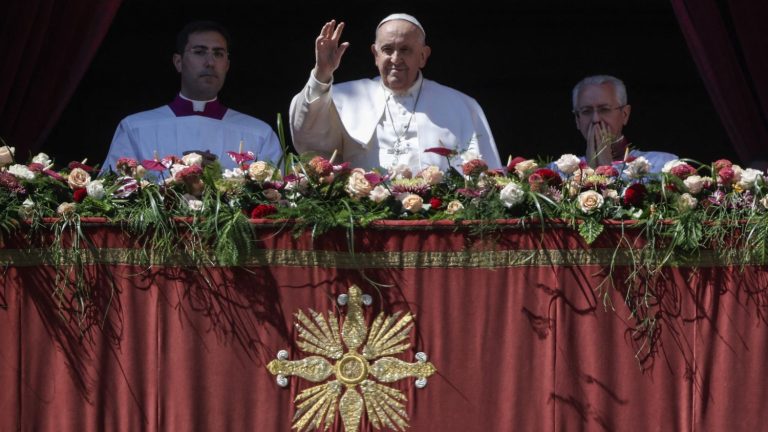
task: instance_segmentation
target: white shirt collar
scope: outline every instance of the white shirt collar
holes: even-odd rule
[[[210,102],[217,100],[217,97],[214,97],[213,99],[205,101],[194,100],[189,98],[185,96],[180,92],[179,95],[181,98],[186,100],[192,102],[193,106],[193,111],[197,112],[201,112],[205,111],[205,105]]]

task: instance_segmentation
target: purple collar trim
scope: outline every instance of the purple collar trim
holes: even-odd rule
[[[199,112],[194,111],[192,102],[184,99],[177,95],[173,101],[167,105],[174,113],[178,117],[197,115],[221,120],[227,112],[228,108],[221,104],[218,99],[211,102],[206,103],[204,110],[205,111]]]

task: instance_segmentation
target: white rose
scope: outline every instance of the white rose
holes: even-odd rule
[[[688,190],[690,194],[698,194],[703,189],[704,185],[704,181],[701,176],[697,175],[692,175],[683,180],[683,181]]]
[[[409,166],[405,164],[399,164],[390,168],[388,171],[392,179],[408,179],[412,178],[412,173]]]
[[[604,189],[602,193],[603,197],[610,200],[614,203],[618,203],[620,199],[617,191],[613,189]]]
[[[738,183],[738,184],[742,189],[747,190],[754,188],[755,184],[759,181],[764,179],[762,171],[756,169],[748,168],[741,171],[741,178]]]
[[[199,200],[194,196],[190,194],[184,194],[183,197],[189,209],[193,211],[201,211],[203,208],[203,201]]]
[[[251,164],[248,169],[248,173],[250,178],[255,181],[262,182],[267,180],[271,178],[274,173],[274,169],[267,162],[263,161],[258,161]]]
[[[638,179],[643,177],[649,173],[651,169],[651,165],[645,157],[641,156],[626,164],[626,168],[623,172],[626,176],[632,179]]]
[[[500,198],[506,207],[510,208],[522,202],[524,198],[525,193],[521,186],[515,182],[511,182],[504,187],[500,192]]]
[[[764,196],[760,201],[760,202],[766,210],[767,208],[768,210],[768,196]]]
[[[598,209],[602,207],[604,200],[603,196],[597,192],[593,190],[589,190],[579,194],[578,199],[579,204],[582,211],[587,214],[591,213]]]
[[[245,177],[245,171],[239,168],[235,168],[233,169],[226,169],[223,173],[223,178],[228,179],[239,179]]]
[[[572,154],[563,154],[555,163],[559,170],[567,175],[571,175],[579,169],[580,159],[576,156]]]
[[[734,174],[733,181],[735,183],[737,183],[741,181],[744,170],[738,165],[733,164],[731,168],[732,168]]]
[[[391,194],[390,190],[382,185],[378,185],[372,189],[368,195],[371,200],[377,203],[380,203],[387,199]]]
[[[348,179],[345,189],[351,198],[362,198],[368,195],[372,191],[373,187],[366,178],[364,172],[356,169],[352,171]]]
[[[98,200],[102,199],[105,195],[105,191],[103,183],[103,180],[97,180],[89,182],[86,188],[87,194],[91,197]]]
[[[429,185],[436,185],[442,182],[444,175],[442,171],[440,171],[439,166],[431,165],[419,172],[419,176],[423,178]]]
[[[190,153],[182,157],[182,161],[184,165],[189,166],[195,165],[202,166],[203,159],[202,155],[201,155],[197,153]]]
[[[89,184],[91,180],[91,176],[86,171],[81,168],[74,168],[69,174],[67,178],[67,182],[71,189],[85,188]]]
[[[452,215],[464,209],[464,207],[461,202],[457,200],[453,200],[448,203],[446,210],[445,211],[445,212]]]
[[[16,164],[9,166],[7,171],[11,174],[18,178],[23,179],[31,180],[35,178],[35,173],[30,170],[26,165]]]
[[[514,169],[519,178],[524,179],[529,173],[538,168],[537,163],[533,160],[529,159],[516,164]]]
[[[403,208],[407,211],[411,213],[416,213],[420,212],[423,206],[423,199],[419,195],[408,193],[410,194],[405,194],[399,198],[401,201]]]
[[[697,206],[698,200],[694,197],[688,193],[683,193],[680,197],[680,205],[682,209],[693,209]]]
[[[32,158],[32,163],[37,163],[42,165],[45,167],[47,167],[52,164],[52,160],[50,158],[47,154],[41,152]]]

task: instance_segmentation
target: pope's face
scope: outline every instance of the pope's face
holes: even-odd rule
[[[586,140],[590,130],[599,124],[610,132],[615,137],[621,136],[623,127],[628,122],[630,111],[630,105],[620,106],[615,88],[612,84],[605,83],[597,85],[587,85],[581,88],[577,96],[575,111],[576,111],[576,126]]]
[[[226,39],[216,31],[205,31],[190,34],[183,53],[173,55],[173,62],[177,70],[181,75],[181,91],[184,96],[196,100],[210,100],[216,97],[223,86],[230,63],[228,55]]]
[[[375,63],[379,71],[384,85],[395,92],[403,92],[412,86],[418,77],[419,72],[425,65],[431,51],[429,47],[425,45],[423,35],[418,27],[406,20],[393,20],[383,23],[377,31],[375,43],[370,47],[375,59]]]

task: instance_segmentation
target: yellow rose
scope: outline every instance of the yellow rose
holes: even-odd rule
[[[602,207],[604,200],[603,196],[597,192],[593,190],[589,190],[581,193],[578,197],[578,201],[581,209],[583,212],[588,214],[593,212],[599,208]]]
[[[419,195],[413,194],[408,194],[401,198],[402,205],[405,210],[411,213],[416,213],[422,210],[423,203],[423,199]]]
[[[85,188],[91,180],[90,175],[86,171],[81,168],[74,168],[69,174],[67,180],[68,184],[72,189]]]
[[[454,214],[464,209],[464,207],[461,202],[460,203],[458,200],[454,200],[448,203],[445,213],[449,214]]]
[[[263,161],[258,161],[253,163],[249,166],[248,171],[249,176],[252,180],[262,182],[271,178],[274,172],[273,168],[269,166],[269,164]]]

